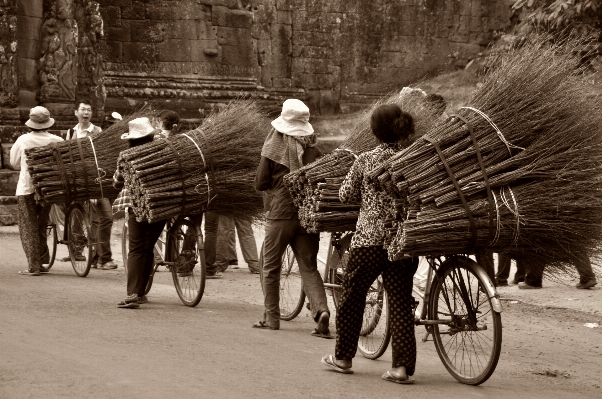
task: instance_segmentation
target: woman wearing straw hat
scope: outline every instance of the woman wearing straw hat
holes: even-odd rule
[[[355,233],[351,242],[349,259],[345,276],[343,280],[341,302],[336,316],[337,334],[335,354],[324,356],[321,361],[331,369],[337,372],[351,374],[352,360],[356,353],[368,289],[377,277],[382,274],[383,282],[388,296],[391,318],[391,333],[393,367],[382,375],[383,379],[402,384],[409,384],[415,382],[408,377],[413,375],[416,361],[416,344],[414,332],[413,300],[412,295],[413,276],[418,266],[418,258],[412,258],[391,262],[388,258],[388,252],[383,246],[385,235],[385,220],[394,218],[394,201],[387,193],[378,189],[372,181],[363,177],[375,167],[385,161],[402,148],[396,143],[408,139],[414,132],[413,118],[396,104],[384,104],[375,109],[371,116],[371,131],[381,144],[374,149],[360,155],[349,171],[339,191],[341,203],[360,204],[360,211]]]
[[[317,255],[319,247],[319,234],[310,234],[300,224],[297,212],[289,192],[282,181],[284,176],[306,164],[313,162],[321,153],[314,147],[315,141],[314,129],[309,122],[309,109],[302,101],[295,99],[288,99],[283,104],[281,115],[271,123],[273,128],[268,135],[264,143],[255,182],[256,189],[264,193],[264,204],[266,208],[266,220],[263,259],[263,267],[261,271],[265,310],[263,319],[254,324],[254,328],[278,330],[280,326],[279,294],[282,257],[288,245],[293,249],[303,281],[303,290],[309,299],[312,316],[317,325],[311,335],[332,339],[329,329],[329,311],[322,279],[317,269]]]
[[[47,270],[42,265],[49,262],[49,251],[46,238],[46,233],[51,205],[36,204],[34,196],[34,188],[32,179],[28,171],[25,153],[26,149],[43,146],[53,143],[63,141],[60,137],[48,132],[49,128],[53,126],[55,122],[46,108],[37,106],[30,110],[29,120],[24,124],[30,128],[31,132],[20,136],[11,147],[10,156],[10,162],[15,169],[20,169],[20,173],[16,193],[18,204],[18,223],[21,240],[29,265],[28,269],[18,272],[23,275],[38,276]]]
[[[148,301],[144,294],[152,270],[154,258],[154,246],[166,223],[165,219],[151,224],[147,221],[138,222],[130,207],[128,217],[128,230],[129,250],[127,260],[127,297],[116,305],[121,308],[137,308],[141,304]],[[128,132],[123,134],[121,138],[129,141],[130,148],[152,142],[155,132],[159,134],[160,130],[155,130],[148,118],[142,117],[128,121]],[[113,204],[113,213],[132,205],[127,189],[124,187]],[[115,188],[123,188],[124,184],[124,180],[119,165],[113,177],[113,184]]]

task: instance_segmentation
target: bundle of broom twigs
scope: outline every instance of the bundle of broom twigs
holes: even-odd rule
[[[488,249],[559,266],[564,262],[571,262],[585,253],[590,256],[596,254],[602,233],[602,113],[597,99],[587,95],[590,83],[580,66],[581,55],[573,50],[581,47],[588,38],[571,38],[551,44],[544,36],[535,36],[505,57],[500,67],[491,73],[477,90],[468,105],[458,110],[458,116],[440,122],[429,133],[376,169],[369,177],[381,183],[383,188],[398,199],[405,220],[394,221],[391,226],[392,237],[388,244],[389,258],[397,259],[404,255],[431,255],[464,253],[480,249]]]
[[[358,154],[374,149],[379,144],[375,136],[371,133],[370,118],[374,109],[383,104],[396,103],[404,111],[409,113],[413,116],[416,134],[409,140],[414,140],[424,134],[435,124],[439,113],[434,105],[425,102],[426,93],[419,89],[405,87],[399,92],[377,101],[360,116],[360,121],[342,144],[333,152],[300,169],[285,176],[284,182],[291,194],[294,204],[299,208],[299,218],[301,223],[309,232],[330,231],[354,231],[359,211],[359,205],[350,205],[339,203],[338,190]],[[408,145],[410,141],[402,144]]]
[[[237,218],[258,219],[263,211],[261,196],[255,189],[253,184],[264,140],[269,128],[269,120],[254,102],[235,101],[208,116],[197,129],[123,151],[119,156],[118,167],[124,176],[125,184],[133,200],[133,210],[138,221],[146,220],[153,222],[181,214],[194,214],[209,209]]]
[[[145,116],[152,117],[153,113],[147,106],[119,121],[100,133],[94,134],[82,139],[74,139],[47,146],[33,148],[26,150],[28,169],[34,183],[35,188],[36,200],[46,203],[62,203],[92,199],[116,197],[119,191],[113,188],[112,179],[120,151],[128,148],[128,142],[121,139],[121,135],[128,131],[128,122],[132,119]]]

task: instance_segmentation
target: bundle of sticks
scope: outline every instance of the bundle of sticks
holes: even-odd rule
[[[500,67],[491,73],[477,90],[468,105],[458,110],[457,116],[441,121],[423,137],[375,169],[368,177],[377,182],[396,199],[401,218],[390,223],[389,257],[394,260],[406,255],[432,255],[466,253],[481,249],[488,249],[559,266],[572,261],[586,253],[591,256],[597,253],[602,231],[602,115],[599,103],[587,95],[590,82],[580,66],[581,55],[575,52],[589,38],[571,38],[551,44],[544,36],[535,36],[505,57]]]
[[[379,100],[361,114],[359,123],[342,144],[333,152],[285,176],[284,182],[291,194],[294,204],[298,207],[300,223],[310,232],[329,231],[354,231],[359,212],[359,205],[349,205],[340,203],[338,196],[338,190],[343,180],[349,171],[357,155],[375,148],[379,143],[375,136],[371,133],[370,120],[373,111],[380,105],[394,103],[399,105],[402,110],[411,114],[415,125],[415,134],[405,145],[426,133],[437,121],[441,112],[436,106],[425,101],[426,93],[420,89],[405,87],[399,92]]]
[[[254,220],[261,217],[263,210],[261,196],[255,189],[253,184],[264,140],[270,126],[267,116],[253,101],[234,101],[208,116],[197,129],[162,140],[158,140],[123,151],[119,156],[118,167],[124,177],[125,185],[133,201],[133,210],[138,221],[146,220],[153,222],[181,214],[196,214],[208,209],[237,218]]]
[[[128,142],[121,139],[121,135],[128,131],[128,122],[135,118],[145,116],[150,118],[153,114],[149,108],[145,107],[112,125],[103,131],[81,139],[74,139],[47,146],[33,148],[26,150],[28,169],[34,183],[36,200],[45,203],[64,203],[102,198],[115,198],[119,191],[112,187],[112,179],[120,151],[128,148]]]

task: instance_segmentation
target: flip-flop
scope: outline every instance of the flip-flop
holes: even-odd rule
[[[122,301],[117,304],[117,307],[121,308],[125,308],[132,309],[139,308],[140,305],[136,302],[129,302]]]
[[[38,271],[23,270],[18,272],[20,275],[33,276],[39,276],[42,274]]]
[[[328,331],[325,333],[320,332],[316,329],[314,329],[311,334],[313,336],[326,339],[334,339],[334,336],[331,335],[329,331]]]
[[[280,328],[270,326],[264,321],[261,320],[252,325],[252,328],[267,329],[273,330],[277,330]]]
[[[343,368],[337,365],[335,361],[335,359],[333,355],[327,355],[323,357],[322,356],[321,363],[323,364],[330,368],[330,369],[339,373],[346,374],[353,374],[353,370],[349,368]]]
[[[383,381],[384,380],[389,381],[399,384],[414,384],[415,380],[408,377],[404,379],[402,379],[395,377],[390,374],[390,371],[386,371],[382,376]]]

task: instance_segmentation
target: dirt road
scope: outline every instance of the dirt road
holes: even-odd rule
[[[177,297],[168,273],[158,273],[149,297],[150,302],[137,310],[118,309],[115,305],[125,294],[125,278],[123,268],[112,271],[92,270],[87,278],[76,277],[68,263],[56,263],[50,275],[24,278],[16,272],[27,267],[16,229],[3,228],[0,235],[0,398],[167,398],[184,397],[207,398],[359,398],[373,397],[452,398],[480,397],[497,398],[567,398],[602,397],[602,377],[600,373],[602,354],[602,328],[586,328],[585,323],[601,323],[602,290],[580,291],[573,288],[546,285],[547,289],[527,294],[533,297],[513,297],[516,287],[504,288],[503,347],[498,367],[490,380],[478,388],[458,384],[445,370],[431,342],[422,343],[423,328],[417,328],[418,358],[415,386],[403,386],[383,381],[379,377],[391,364],[390,350],[377,362],[357,356],[354,362],[355,375],[342,375],[326,371],[319,362],[321,355],[334,352],[334,341],[311,337],[312,322],[306,310],[293,322],[283,322],[280,331],[266,331],[249,328],[261,316],[261,293],[257,277],[244,268],[226,273],[222,280],[209,280],[202,302],[195,308],[184,307]],[[557,292],[559,303],[537,306],[537,292],[544,294],[548,303]],[[571,310],[559,308],[560,303],[570,297]],[[115,258],[120,259],[119,246],[114,243]]]

